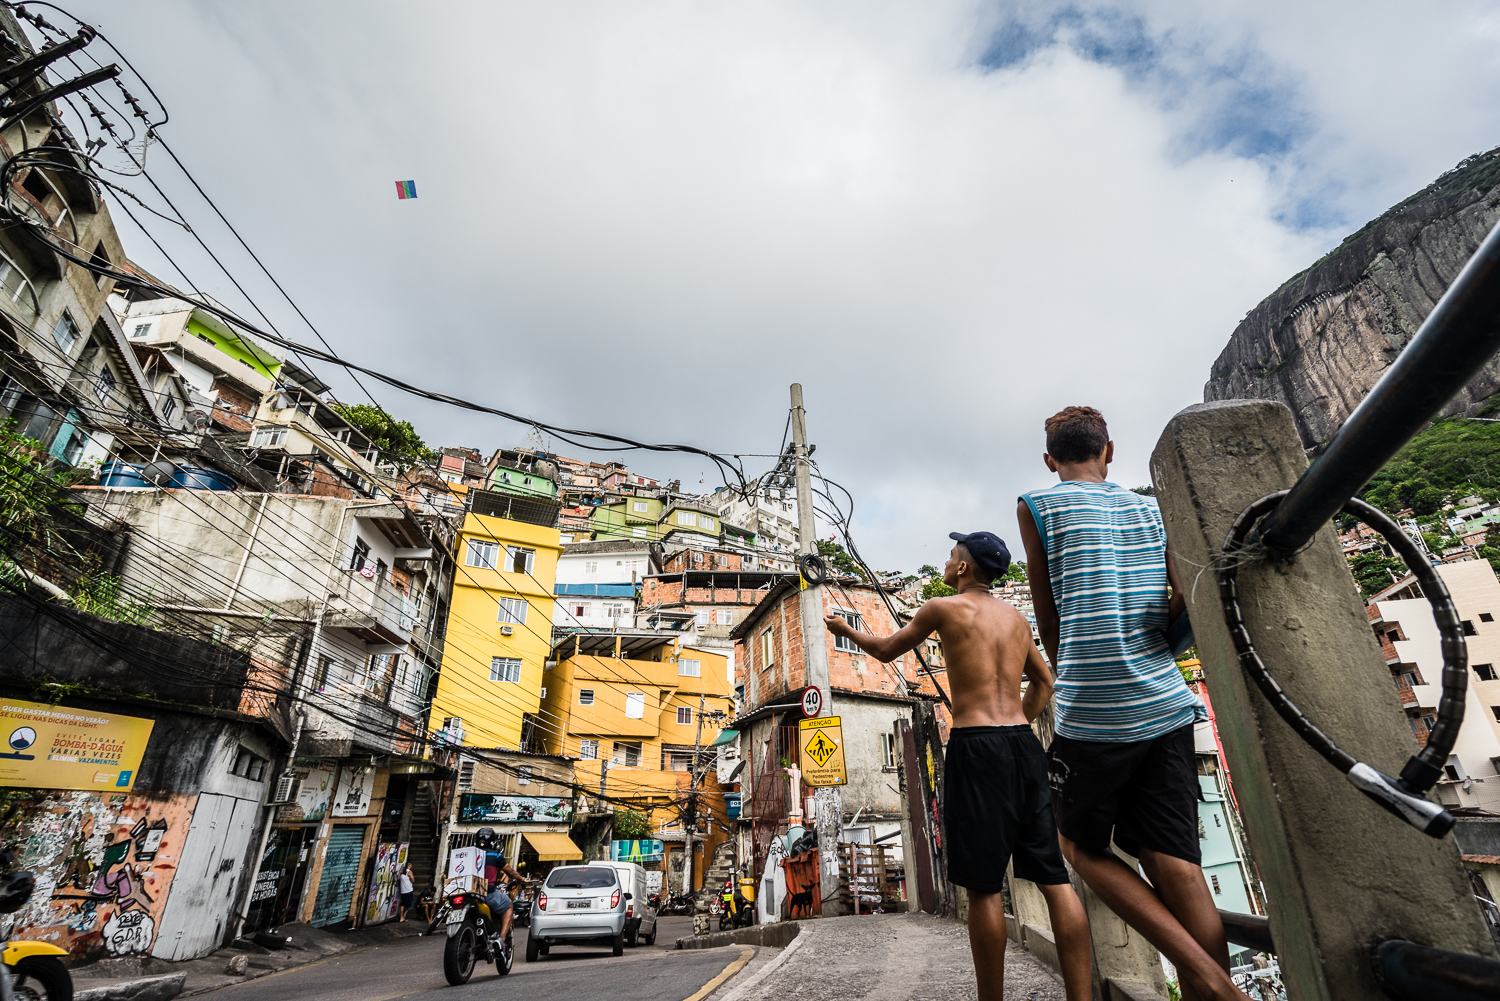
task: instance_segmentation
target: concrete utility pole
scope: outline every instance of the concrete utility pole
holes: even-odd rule
[[[1496,955],[1452,838],[1432,839],[1385,812],[1299,738],[1240,668],[1212,571],[1231,524],[1250,503],[1297,480],[1308,466],[1290,411],[1279,402],[1230,401],[1189,407],[1168,423],[1150,465],[1171,549],[1184,588],[1253,856],[1267,891],[1270,924],[1288,997],[1344,1001],[1382,997],[1368,953],[1373,941],[1394,937],[1488,958]],[[1331,527],[1325,524],[1292,562],[1249,561],[1238,570],[1237,592],[1245,623],[1266,666],[1294,702],[1350,756],[1395,776],[1417,748],[1391,691],[1391,676]]]
[[[697,714],[697,724],[695,734],[695,748],[691,772],[691,779],[684,827],[685,835],[685,856],[683,884],[683,894],[691,893],[695,846],[695,829],[697,817],[697,787],[700,776],[699,765],[699,756],[701,749],[702,724],[705,705],[705,696],[700,692],[700,703]]]
[[[829,675],[828,656],[821,586],[805,583],[800,595],[800,617],[803,640],[802,646],[806,684],[820,690],[820,716],[834,715]],[[802,388],[800,384],[791,384],[791,416],[798,509],[798,554],[817,554],[816,527]],[[823,887],[832,886],[837,893],[839,866],[837,845],[842,829],[841,793],[838,788],[817,788],[814,795],[816,815],[803,821],[815,825],[818,837]],[[801,789],[792,789],[792,797],[800,799]],[[832,895],[824,892],[824,900]]]

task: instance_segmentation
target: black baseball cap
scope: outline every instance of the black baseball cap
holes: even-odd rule
[[[981,569],[992,574],[992,580],[1005,574],[1011,564],[1011,555],[1004,541],[991,532],[982,531],[968,534],[956,532],[950,533],[950,539],[964,545]]]

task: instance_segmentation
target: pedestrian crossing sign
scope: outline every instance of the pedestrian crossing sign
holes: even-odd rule
[[[802,778],[809,787],[834,787],[847,785],[847,772],[842,737],[841,716],[831,716],[800,720],[799,724]]]

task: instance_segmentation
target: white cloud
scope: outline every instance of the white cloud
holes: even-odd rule
[[[1216,7],[1164,2],[1141,8],[1141,36],[1156,46],[1139,64],[1045,43],[998,72],[975,64],[995,28],[1019,13],[1046,27],[1051,9],[939,5],[427,5],[418,19],[409,5],[200,6],[92,7],[174,111],[166,134],[338,348],[416,383],[563,423],[732,451],[773,452],[782,436],[788,382],[803,382],[821,466],[856,493],[860,548],[879,567],[940,563],[948,530],[989,528],[1014,541],[1015,494],[1043,482],[1041,420],[1065,404],[1093,403],[1111,419],[1124,484],[1146,482],[1146,459],[1167,417],[1199,398],[1209,365],[1244,312],[1349,229],[1466,154],[1496,142],[1494,20],[1463,4],[1413,26],[1411,9]],[[515,428],[376,390],[389,409],[412,417],[429,440],[491,448],[523,439]],[[1274,154],[1202,138],[1240,115],[1298,118]],[[631,466],[695,486],[704,462],[634,453]],[[1306,230],[1287,208],[1321,192],[1338,227]],[[415,178],[418,201],[396,202],[392,180]],[[128,244],[147,266],[162,267],[140,238]],[[1242,72],[1227,83],[1210,70],[1233,62]]]

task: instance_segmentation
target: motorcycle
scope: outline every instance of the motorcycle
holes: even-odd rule
[[[479,959],[495,964],[497,977],[511,973],[514,957],[511,934],[507,934],[503,943],[498,941],[499,933],[483,895],[469,891],[460,891],[447,896],[446,936],[443,965],[445,977],[451,985],[461,985],[469,980]]]
[[[672,893],[664,906],[659,907],[661,913],[671,915],[692,915],[696,908],[695,896],[690,893]]]
[[[513,926],[530,927],[531,919],[532,901],[528,900],[515,900],[513,904],[514,915]]]
[[[70,974],[58,957],[66,955],[67,951],[52,944],[34,941],[8,941],[0,955],[0,996],[17,1001],[72,1001],[73,987]],[[13,913],[21,909],[30,898],[35,887],[35,876],[29,872],[6,872],[0,879],[0,913]],[[0,854],[0,868],[7,870],[14,866],[16,859],[13,853],[4,852]]]
[[[731,894],[721,896],[718,923],[720,931],[751,925],[753,920],[753,907],[751,899],[748,899],[746,894],[753,891],[736,887]],[[752,881],[745,880],[741,883],[747,883]]]

